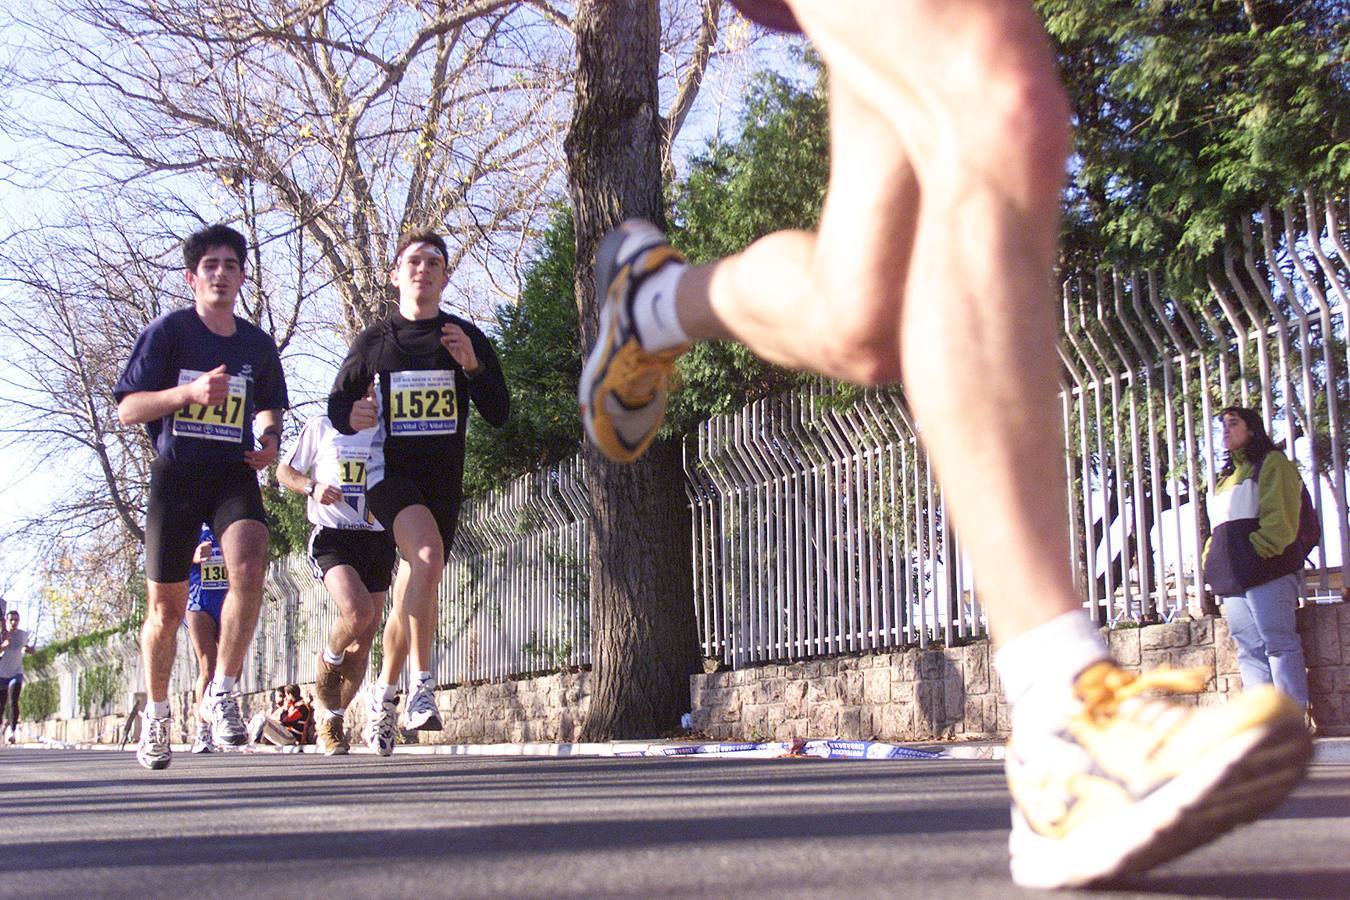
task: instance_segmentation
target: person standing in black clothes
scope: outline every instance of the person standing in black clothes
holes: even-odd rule
[[[340,369],[328,401],[328,418],[343,435],[374,427],[366,488],[367,508],[393,537],[402,557],[394,584],[394,603],[385,629],[383,664],[379,679],[371,688],[365,742],[383,756],[391,755],[394,746],[398,679],[410,653],[416,673],[402,723],[405,730],[440,730],[443,726],[431,687],[432,642],[436,631],[438,589],[460,509],[470,398],[486,422],[500,428],[509,415],[509,394],[495,351],[486,336],[470,322],[439,310],[440,297],[448,282],[448,253],[444,239],[431,231],[410,232],[400,243],[390,279],[399,292],[398,309],[358,335]]]

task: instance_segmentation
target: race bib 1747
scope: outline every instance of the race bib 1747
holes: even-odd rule
[[[226,397],[220,404],[206,405],[191,403],[173,414],[173,434],[177,437],[192,437],[232,443],[242,443],[247,390],[247,380],[241,376],[230,376]],[[182,369],[179,375],[178,386],[188,384],[204,373],[194,370]]]
[[[416,370],[390,373],[390,433],[394,435],[419,436],[423,435],[452,434],[458,432],[458,413],[454,373],[447,370]]]

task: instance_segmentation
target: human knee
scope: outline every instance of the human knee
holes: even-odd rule
[[[875,323],[844,323],[831,330],[822,350],[824,369],[828,374],[864,386],[876,386],[894,383],[901,379],[901,358],[897,332],[892,328],[877,328]]]

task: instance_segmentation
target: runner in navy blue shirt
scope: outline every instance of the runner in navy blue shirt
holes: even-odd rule
[[[236,745],[248,742],[235,691],[260,608],[267,556],[268,530],[256,473],[275,461],[280,440],[280,416],[289,401],[277,347],[266,333],[233,313],[244,278],[248,247],[242,235],[226,226],[213,226],[191,235],[184,243],[185,277],[194,294],[195,306],[163,315],[144,328],[115,390],[121,423],[146,425],[157,455],[152,464],[145,533],[148,604],[141,640],[148,699],[138,761],[147,768],[164,769],[171,761],[168,690],[178,628],[186,613],[189,571],[201,523],[209,523],[218,537],[231,578],[222,611],[216,673],[197,714],[212,725],[215,742]]]

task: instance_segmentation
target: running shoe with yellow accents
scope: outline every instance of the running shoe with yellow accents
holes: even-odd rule
[[[638,289],[646,279],[668,264],[683,264],[683,257],[667,242],[663,234],[649,222],[634,219],[624,223],[604,237],[597,252],[595,266],[596,301],[600,311],[599,336],[583,367],[578,396],[583,425],[592,443],[608,458],[619,463],[632,463],[644,453],[656,435],[664,418],[675,361],[687,346],[656,352],[644,350],[635,329],[632,306]]]
[[[1139,676],[1104,660],[1084,671],[1073,686],[1080,706],[1058,734],[1013,735],[1008,748],[1007,771],[1013,802],[1010,850],[1013,881],[1025,887],[1052,888],[1079,886],[1145,870],[1182,854],[1275,807],[1302,778],[1311,756],[1311,740],[1296,702],[1269,686],[1240,694],[1221,706],[1192,707],[1155,695],[1159,693],[1193,693],[1204,689],[1207,670],[1156,670]]]

